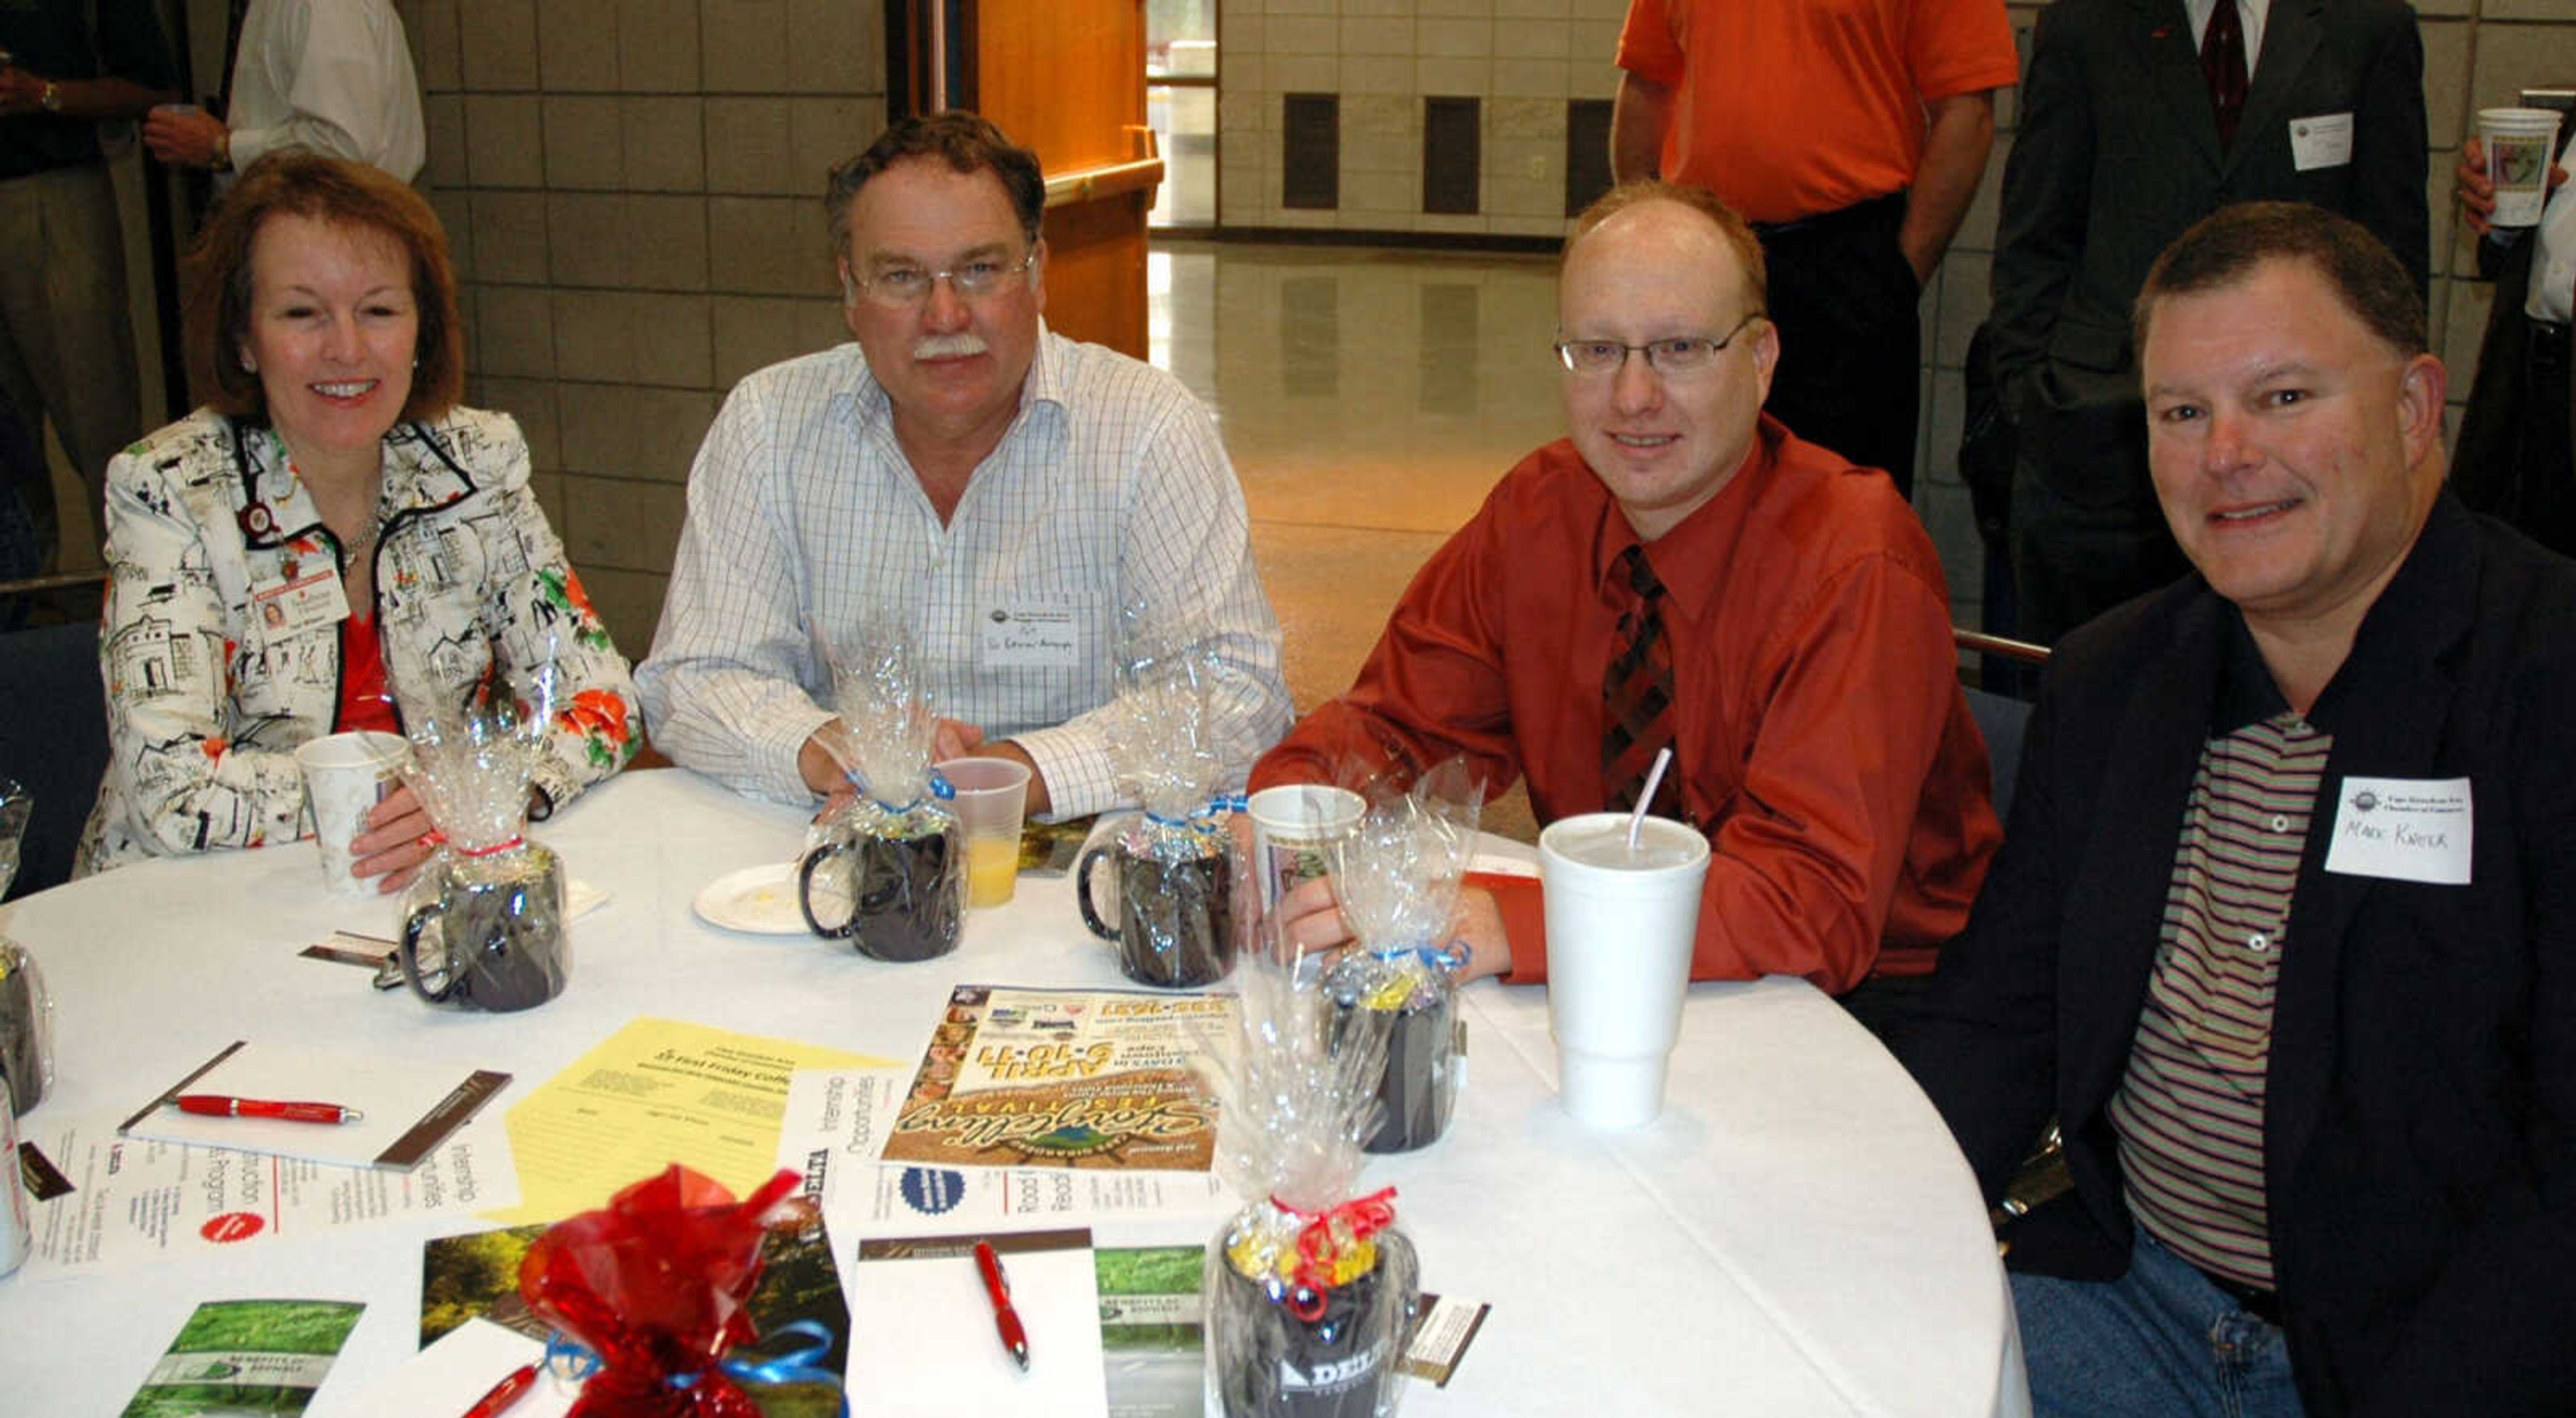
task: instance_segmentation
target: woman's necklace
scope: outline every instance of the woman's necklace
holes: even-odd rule
[[[344,542],[346,565],[353,566],[367,565],[369,556],[378,541],[383,525],[382,520],[375,509],[371,508],[363,528],[356,536]]]

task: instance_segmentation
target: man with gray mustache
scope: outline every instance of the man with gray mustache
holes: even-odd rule
[[[1218,734],[1234,785],[1288,722],[1279,628],[1253,570],[1245,503],[1209,413],[1177,380],[1138,361],[1045,329],[1044,185],[1036,158],[977,115],[953,112],[901,120],[832,174],[825,198],[853,342],[759,370],[735,387],[702,445],[691,474],[686,522],[652,653],[636,674],[655,746],[742,792],[800,803],[841,788],[827,651],[849,648],[859,629],[893,624],[909,634],[940,718],[933,758],[974,752],[1030,765],[1029,812],[1075,817],[1119,805],[1098,712],[1113,697],[1125,609],[1139,605],[1160,628],[1182,623],[1218,667]]]

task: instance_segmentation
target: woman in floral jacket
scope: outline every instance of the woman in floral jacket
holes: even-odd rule
[[[256,163],[228,193],[193,251],[185,333],[192,378],[209,402],[111,461],[106,506],[110,580],[101,639],[112,754],[76,869],[84,875],[143,856],[288,841],[311,830],[295,747],[332,731],[401,728],[386,666],[394,664],[405,692],[461,701],[487,691],[552,702],[556,718],[535,774],[538,816],[618,769],[637,749],[640,730],[630,673],[585,597],[530,489],[527,445],[508,416],[460,407],[462,347],[446,241],[427,203],[408,187],[362,165],[291,152]],[[353,844],[357,874],[398,890],[428,853],[429,821],[406,787],[379,804]]]

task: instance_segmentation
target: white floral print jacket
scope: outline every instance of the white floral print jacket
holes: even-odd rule
[[[106,503],[108,582],[99,650],[110,719],[110,761],[75,866],[81,876],[145,856],[292,840],[312,830],[294,748],[334,729],[340,701],[340,626],[333,618],[277,616],[279,590],[319,567],[337,569],[340,550],[273,431],[201,409],[134,445],[110,462]],[[642,729],[629,667],[601,626],[529,486],[529,454],[514,420],[497,413],[459,408],[435,422],[399,424],[385,439],[379,514],[384,526],[373,560],[377,629],[388,663],[425,664],[438,692],[464,697],[495,676],[525,697],[551,659],[555,676],[555,729],[534,777],[550,807],[614,772],[638,749]]]

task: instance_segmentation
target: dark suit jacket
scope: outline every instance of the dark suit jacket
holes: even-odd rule
[[[2576,921],[2576,568],[2443,494],[2414,550],[2369,615],[2351,657],[2310,714],[2335,737],[2300,870],[2278,980],[2263,1135],[2271,1240],[2292,1365],[2311,1418],[2345,1415],[2502,1415],[2576,1412]],[[2019,1222],[2008,1263],[2036,1272],[2106,1280],[2125,1272],[2133,1234],[2107,1105],[2125,1074],[2157,947],[2179,830],[2231,642],[2244,632],[2235,608],[2193,577],[2096,620],[2062,643],[2028,732],[2007,838],[1963,936],[1944,951],[1922,1016],[1896,1047],[1952,1128],[1989,1198],[1998,1196],[2052,1114],[2061,1121],[2075,1190]],[[2324,872],[2347,775],[2470,779],[2474,811],[2472,884],[2434,886]]]
[[[2413,12],[2402,0],[2272,0],[2235,144],[2222,151],[2184,0],[2057,0],[2038,19],[2004,178],[1992,283],[1996,365],[2022,432],[2024,454],[2067,499],[2092,505],[2151,502],[2144,474],[2143,421],[2129,336],[2131,307],[2155,256],[2190,224],[2227,204],[2262,199],[2304,200],[2354,218],[2388,244],[2425,289],[2428,270],[2427,158],[2422,49]],[[2352,157],[2347,164],[2297,171],[2291,126],[2298,120],[2343,113],[2352,115]]]

